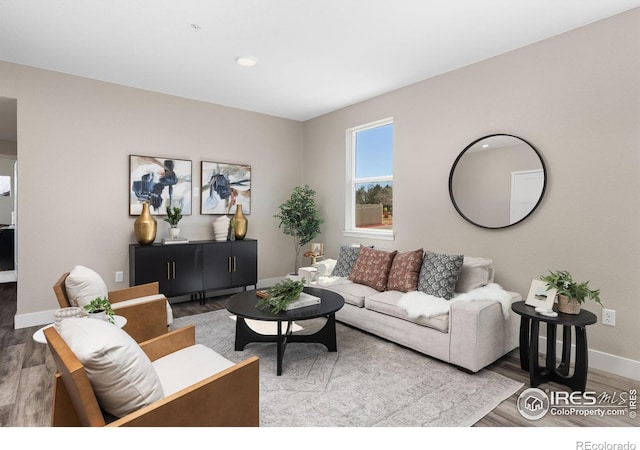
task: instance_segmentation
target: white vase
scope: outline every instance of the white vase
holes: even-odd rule
[[[222,215],[213,221],[214,240],[219,241],[226,241],[228,236],[230,220],[226,215]]]

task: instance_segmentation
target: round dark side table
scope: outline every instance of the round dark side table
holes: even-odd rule
[[[520,333],[519,339],[521,368],[528,371],[530,376],[530,386],[536,387],[545,382],[554,381],[570,387],[574,391],[585,391],[588,368],[588,352],[586,332],[586,326],[597,323],[597,317],[592,313],[583,309],[577,314],[567,314],[558,312],[558,317],[547,317],[536,312],[534,307],[526,305],[524,301],[512,303],[512,310],[521,316]],[[539,322],[545,322],[547,329],[547,346],[545,367],[540,367],[538,358]],[[560,363],[556,366],[556,329],[558,325],[563,326],[562,340],[562,354]],[[573,376],[569,375],[571,355],[571,327],[575,329],[576,344]],[[553,308],[557,313],[557,304]]]

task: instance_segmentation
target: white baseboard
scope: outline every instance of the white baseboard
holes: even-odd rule
[[[41,311],[32,313],[22,314],[17,314],[14,318],[14,325],[15,329],[18,329],[36,326],[41,326],[53,323],[54,321],[54,315],[55,309],[51,309],[53,310]]]
[[[636,380],[640,380],[640,362],[623,357],[591,349],[588,349],[588,364],[589,368],[593,368],[619,376]],[[546,355],[546,337],[540,336],[539,352]],[[556,342],[556,355],[562,355],[562,342]],[[571,352],[572,362],[575,357],[575,345],[572,344]]]
[[[15,270],[9,270],[7,271],[0,271],[0,283],[16,282],[17,280],[17,271]]]

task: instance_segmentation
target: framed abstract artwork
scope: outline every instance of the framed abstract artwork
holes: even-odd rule
[[[181,207],[183,216],[192,214],[192,162],[188,160],[150,156],[130,155],[129,200],[129,215],[140,215],[143,202],[149,202],[151,215],[166,215],[166,209],[169,204],[173,207]]]
[[[237,204],[242,205],[243,214],[251,214],[251,165],[201,161],[201,214],[235,214]]]

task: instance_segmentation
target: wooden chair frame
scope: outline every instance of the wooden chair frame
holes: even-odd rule
[[[138,342],[145,341],[168,332],[166,298],[160,298],[133,305],[118,308],[116,304],[126,300],[131,300],[142,297],[159,294],[159,282],[145,284],[108,292],[108,299],[118,314],[126,318],[128,323],[122,328]],[[66,272],[54,285],[53,289],[61,309],[72,306],[66,291],[65,282],[70,272]]]
[[[58,370],[55,376],[52,426],[133,426],[150,427],[157,426],[180,427],[186,426],[215,427],[259,426],[259,361],[257,357],[251,357],[225,370],[130,414],[107,424],[98,403],[84,367],[57,332],[53,326],[44,332]],[[195,344],[195,326],[190,325],[139,344],[152,361],[183,348]]]

